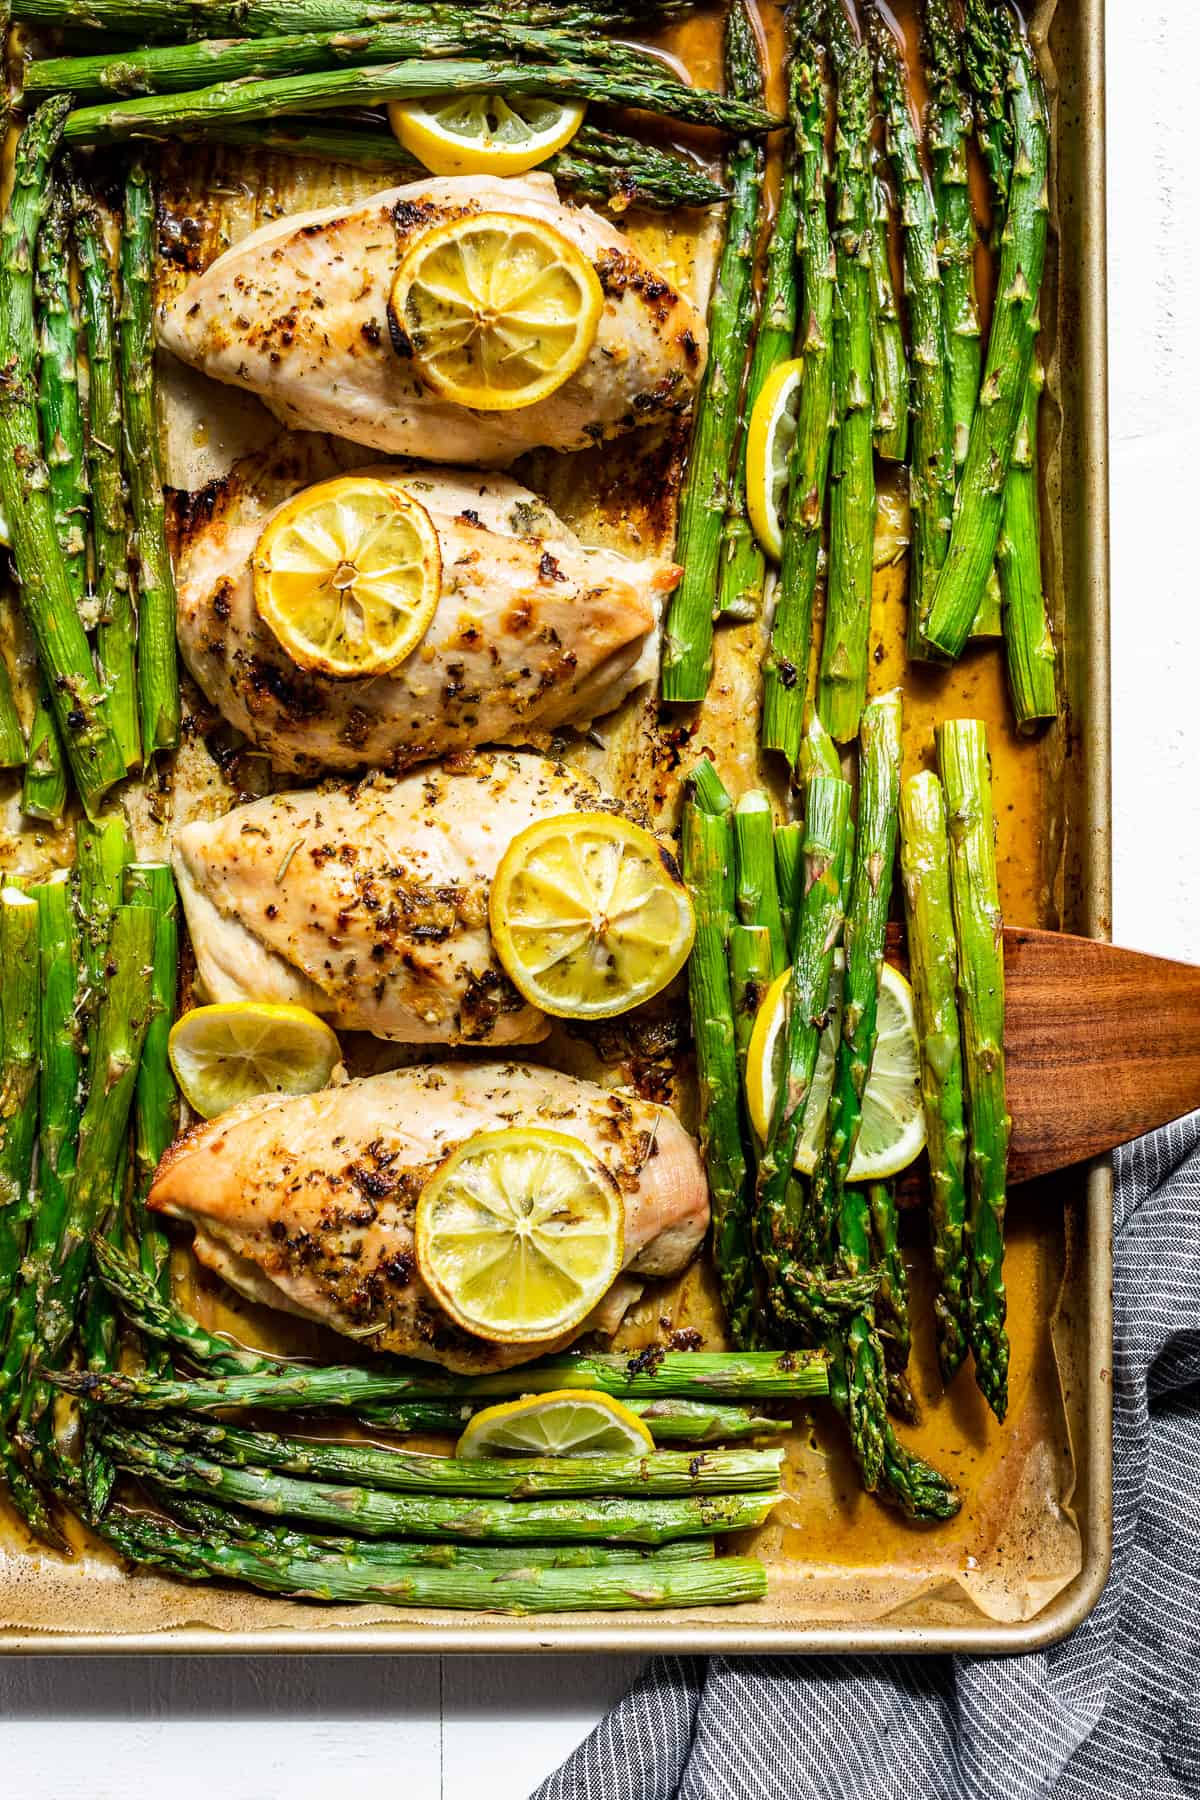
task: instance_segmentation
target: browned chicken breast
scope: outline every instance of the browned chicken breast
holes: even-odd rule
[[[217,380],[254,391],[285,424],[304,430],[325,430],[384,452],[499,467],[534,447],[574,450],[687,410],[703,363],[707,333],[700,315],[612,223],[589,209],[564,206],[548,176],[514,178],[432,177],[352,203],[274,221],[235,244],[168,304],[160,324],[161,343]],[[561,388],[541,401],[506,412],[471,412],[433,394],[394,343],[388,313],[389,292],[399,263],[417,236],[439,224],[480,210],[516,213],[545,221],[580,248],[594,265],[606,297],[597,335],[581,367]]]
[[[494,956],[487,921],[488,889],[501,856],[515,835],[538,818],[610,805],[595,786],[560,764],[532,754],[480,755],[461,770],[435,767],[400,778],[377,777],[353,787],[276,794],[235,809],[217,822],[196,821],[175,834],[173,858],[202,986],[215,1002],[251,999],[302,1003],[338,1026],[411,1043],[532,1044],[546,1035],[546,1017],[520,999]]]
[[[483,743],[539,743],[563,723],[585,724],[612,709],[655,670],[658,613],[678,574],[675,566],[582,547],[567,527],[533,494],[503,475],[430,467],[363,471],[400,476],[433,519],[443,561],[441,601],[422,641],[401,665],[385,675],[345,679],[298,669],[255,609],[251,563],[261,532],[276,509],[319,476],[322,439],[285,458],[243,467],[206,500],[186,529],[178,565],[178,634],[183,656],[212,705],[281,767],[305,773],[366,766],[396,768]]]
[[[514,1124],[545,1126],[585,1142],[620,1185],[625,1205],[625,1268],[629,1276],[664,1276],[680,1271],[702,1242],[709,1216],[707,1189],[698,1150],[670,1111],[539,1066],[492,1062],[421,1066],[360,1080],[306,1098],[250,1101],[186,1134],[166,1155],[150,1192],[150,1207],[196,1225],[195,1254],[248,1297],[322,1322],[377,1349],[441,1363],[468,1373],[516,1365],[561,1344],[497,1345],[467,1336],[438,1308],[418,1275],[413,1248],[414,1209],[422,1187],[442,1159],[470,1136]],[[641,1290],[637,1283],[621,1280],[612,1292],[624,1306]],[[612,1329],[618,1320],[609,1306],[603,1324]]]

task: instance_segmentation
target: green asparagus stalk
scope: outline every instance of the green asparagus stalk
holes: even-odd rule
[[[810,715],[800,749],[800,770],[805,789],[815,775],[826,775],[838,780],[842,775],[842,762],[839,750],[818,716],[815,712]]]
[[[683,1399],[638,1400],[631,1399],[624,1402],[649,1428],[656,1444],[716,1442],[730,1443],[749,1438],[778,1435],[790,1429],[790,1422],[758,1415],[745,1409]]]
[[[659,1546],[587,1544],[506,1545],[502,1544],[448,1543],[363,1539],[333,1534],[300,1532],[290,1526],[245,1511],[224,1507],[176,1490],[157,1488],[152,1480],[146,1483],[157,1503],[175,1519],[206,1540],[239,1542],[269,1549],[284,1549],[320,1561],[350,1555],[424,1567],[498,1569],[526,1567],[587,1568],[629,1563],[672,1563],[711,1560],[716,1556],[716,1539],[683,1539]]]
[[[804,360],[804,373],[789,469],[787,513],[784,523],[783,550],[769,650],[764,665],[763,748],[783,754],[794,772],[799,760],[809,676],[814,598],[816,589],[833,419],[833,326],[835,262],[827,218],[825,128],[828,105],[820,58],[820,0],[805,0],[797,15],[796,49],[790,80],[790,109],[797,161],[800,208],[798,247],[804,296],[797,347]]]
[[[1038,331],[1038,307],[1045,257],[1048,222],[1048,124],[1041,81],[1024,37],[1012,26],[1007,14],[999,14],[1012,40],[1010,97],[1015,149],[986,368],[960,486],[949,550],[927,617],[922,617],[925,634],[934,648],[951,657],[959,656],[976,616],[999,541],[1003,517],[1006,482],[1020,430]]]
[[[760,1162],[755,1211],[758,1246],[776,1314],[788,1309],[788,1267],[811,1262],[812,1237],[803,1218],[802,1195],[792,1173],[826,1015],[834,953],[842,923],[845,840],[850,801],[850,786],[839,778],[816,776],[809,783],[806,808],[804,890],[800,905],[772,1127]]]
[[[1003,520],[997,562],[1005,608],[1004,627],[1010,693],[1018,725],[1023,731],[1057,715],[1056,655],[1042,579],[1038,481],[1038,410],[1045,375],[1035,359],[1027,386],[1025,403],[1005,490]]]
[[[931,92],[930,135],[941,272],[942,313],[949,372],[949,403],[954,435],[954,459],[957,470],[964,464],[979,391],[982,363],[981,328],[975,281],[977,233],[968,180],[967,143],[972,131],[972,113],[964,82],[961,38],[954,25],[949,0],[923,0],[923,41]]]
[[[260,1469],[229,1467],[166,1445],[154,1437],[105,1424],[100,1441],[120,1469],[153,1478],[156,1484],[259,1511],[338,1528],[366,1538],[408,1534],[449,1540],[554,1541],[624,1540],[651,1545],[761,1526],[781,1496],[776,1492],[641,1499],[573,1495],[569,1498],[514,1501],[475,1497],[399,1494],[358,1486],[325,1486]]]
[[[733,803],[713,764],[706,758],[702,758],[694,767],[688,779],[689,793],[701,811],[714,816],[719,816],[732,813]]]
[[[970,1338],[977,1383],[1000,1420],[1006,1412],[1009,1347],[1005,1326],[1006,1300],[1003,1272],[1007,1153],[1010,1126],[1005,1099],[1003,935],[997,881],[994,823],[986,727],[977,720],[951,720],[938,725],[936,741],[949,818],[950,859],[969,1131],[970,1204],[967,1234],[970,1254]]]
[[[682,834],[682,865],[696,914],[696,938],[688,966],[690,1007],[700,1096],[700,1137],[707,1170],[712,1204],[714,1255],[731,1337],[736,1346],[747,1342],[752,1329],[753,1297],[746,1156],[741,1125],[733,1004],[728,958],[729,933],[734,920],[733,841],[728,816],[703,813],[693,801],[684,807]]]
[[[0,769],[18,768],[24,766],[27,760],[26,744],[13,688],[11,674],[6,661],[0,654]]]
[[[536,95],[638,108],[661,117],[759,137],[780,123],[759,105],[686,85],[671,77],[630,77],[580,64],[541,65],[519,61],[446,59],[438,61],[412,60],[310,73],[265,80],[229,81],[190,93],[158,95],[79,108],[68,117],[64,133],[67,143],[99,145],[127,140],[179,135],[215,119],[231,123],[317,110],[339,112],[349,107],[471,92]]]
[[[38,1120],[37,1088],[39,1061],[38,915],[36,902],[14,886],[0,889],[0,1316],[6,1319],[20,1273],[32,1208],[33,1162]]]
[[[608,1610],[634,1611],[689,1605],[734,1604],[761,1598],[766,1590],[765,1568],[751,1558],[730,1558],[649,1565],[640,1561],[583,1570],[537,1565],[497,1569],[421,1566],[404,1559],[393,1566],[375,1557],[349,1556],[333,1561],[227,1542],[194,1538],[122,1509],[103,1520],[102,1534],[131,1561],[164,1567],[169,1573],[189,1579],[236,1580],[269,1592],[320,1600],[517,1613]]]
[[[819,1353],[713,1352],[664,1352],[656,1348],[633,1358],[616,1355],[569,1355],[478,1376],[457,1376],[432,1366],[402,1365],[397,1370],[351,1367],[278,1365],[279,1373],[231,1375],[200,1380],[157,1379],[136,1375],[55,1374],[55,1383],[64,1390],[103,1405],[162,1411],[211,1412],[243,1407],[267,1410],[325,1410],[360,1413],[364,1407],[384,1402],[457,1397],[476,1400],[567,1389],[603,1391],[621,1398],[681,1398],[740,1402],[771,1398],[794,1400],[824,1394],[826,1385],[825,1361]]]
[[[59,823],[66,808],[68,782],[65,755],[44,680],[39,676],[34,715],[24,758],[25,772],[21,798],[21,810],[27,817]]]
[[[399,10],[389,22],[347,31],[251,38],[240,37],[98,55],[48,58],[31,62],[25,71],[25,94],[39,98],[54,93],[69,93],[77,104],[114,94],[126,97],[194,91],[232,80],[261,80],[354,65],[387,63],[407,58],[469,57],[485,45],[489,54],[503,53],[565,63],[585,63],[633,78],[669,79],[674,72],[658,57],[601,34],[564,31],[549,25],[530,27],[492,10],[430,5]]]
[[[829,557],[825,627],[818,684],[818,711],[831,736],[840,744],[856,736],[867,690],[875,506],[870,230],[871,188],[869,161],[873,101],[870,51],[855,40],[840,0],[830,0],[826,10],[831,53],[837,75],[836,292],[833,339],[834,390],[836,421],[832,452]]]
[[[134,1220],[142,1270],[165,1299],[169,1299],[169,1240],[159,1221],[147,1210],[146,1199],[158,1165],[175,1136],[178,1123],[178,1096],[166,1049],[175,1017],[178,964],[178,925],[176,892],[170,868],[166,863],[131,863],[125,874],[125,898],[129,903],[150,908],[155,916],[155,927],[151,997],[153,1010],[145,1035],[135,1089],[135,1165]]]
[[[84,425],[77,359],[77,323],[70,288],[70,209],[66,186],[52,179],[45,214],[36,241],[37,274],[36,295],[39,306],[39,381],[38,408],[57,536],[75,607],[81,607],[87,588],[87,553],[89,510]]]
[[[138,592],[137,609],[137,669],[143,757],[178,747],[180,726],[180,706],[175,629],[176,598],[173,570],[167,545],[154,373],[153,309],[154,293],[154,199],[150,177],[143,162],[134,161],[126,179],[121,261],[122,298],[119,333],[126,469],[135,537]]]
[[[680,500],[677,555],[684,572],[668,608],[662,667],[662,698],[669,703],[702,701],[710,677],[714,611],[718,603],[723,525],[731,493],[746,355],[754,313],[754,272],[762,190],[762,153],[748,135],[735,142],[726,161],[726,180],[732,195],[710,308],[708,356],[696,401],[692,442]],[[725,50],[730,91],[745,101],[762,98],[763,76],[753,22],[744,0],[734,0],[727,17]]]
[[[776,828],[773,843],[777,880],[788,962],[795,949],[795,933],[799,907],[802,896],[803,843],[804,837],[803,826],[796,822],[790,822]]]
[[[1000,9],[989,0],[964,0],[964,27],[961,41],[963,66],[973,102],[976,140],[987,176],[993,214],[992,236],[998,238],[1007,208],[1013,161],[1014,136],[1008,109],[1009,71],[1009,34]]]
[[[943,279],[939,261],[939,221],[912,118],[905,73],[896,41],[879,13],[871,13],[870,32],[876,75],[885,121],[887,146],[902,204],[904,280],[912,340],[912,388],[913,410],[910,489],[913,538],[910,582],[908,652],[911,659],[929,654],[921,637],[921,624],[929,607],[950,543],[955,493],[955,444],[949,373],[950,362],[943,308]]]
[[[884,460],[902,463],[907,457],[909,430],[909,372],[903,330],[893,282],[890,245],[891,202],[886,183],[876,174],[872,182],[871,242],[872,332],[872,365],[875,395],[875,418],[874,441],[877,454]]]
[[[866,1193],[870,1225],[870,1263],[882,1272],[874,1303],[875,1321],[883,1347],[890,1389],[894,1387],[896,1376],[901,1378],[901,1393],[908,1389],[902,1373],[908,1366],[911,1349],[911,1331],[907,1272],[899,1241],[899,1215],[892,1186],[887,1181],[868,1184]],[[902,1417],[912,1417],[916,1406],[910,1391],[900,1407]]]
[[[729,939],[729,956],[735,1043],[739,1077],[744,1091],[748,1051],[759,1007],[774,977],[770,935],[764,926],[735,924],[731,927]]]
[[[734,810],[733,821],[737,871],[735,898],[737,918],[746,926],[762,925],[769,934],[772,974],[780,974],[787,963],[787,949],[775,869],[773,817],[769,797],[761,790],[751,790],[744,794]]]
[[[966,1240],[966,1142],[962,1056],[957,1005],[957,957],[952,906],[945,799],[940,782],[933,773],[919,773],[903,783],[900,796],[901,858],[909,964],[915,999],[930,1179],[930,1220],[936,1290],[934,1304],[938,1358],[944,1382],[949,1383],[965,1356],[968,1337],[968,1277]]]
[[[153,40],[200,40],[218,37],[268,37],[305,32],[352,30],[411,15],[413,7],[398,0],[84,0],[18,0],[11,10],[16,19],[78,31],[97,30],[143,43]],[[504,15],[534,25],[555,23],[571,29],[608,29],[632,22],[660,21],[688,13],[695,0],[587,0],[565,5],[558,0],[510,0]]]
[[[61,137],[67,102],[54,100],[38,110],[20,135],[14,163],[12,194],[0,228],[0,365],[8,372],[0,392],[0,499],[10,529],[23,606],[32,630],[55,717],[85,810],[93,810],[106,790],[123,776],[124,766],[110,724],[58,537],[48,468],[41,452],[36,398],[33,253],[49,197],[48,172]]]
[[[796,160],[791,143],[784,148],[777,207],[768,239],[757,330],[746,380],[737,468],[724,523],[717,611],[734,619],[756,618],[763,603],[766,569],[765,557],[750,524],[746,495],[748,426],[766,383],[776,369],[794,354],[798,309],[797,272],[798,196]]]
[[[96,637],[97,659],[106,683],[110,716],[128,770],[136,768],[142,759],[135,658],[136,627],[128,569],[130,550],[121,460],[122,408],[116,369],[115,271],[109,256],[100,211],[91,196],[77,183],[73,189],[74,230],[88,358],[88,460],[92,490],[96,587],[98,610]]]
[[[209,1421],[194,1414],[156,1421],[150,1434],[157,1440],[195,1450],[221,1464],[241,1468],[260,1468],[316,1480],[354,1484],[391,1492],[523,1500],[571,1495],[666,1496],[753,1491],[778,1487],[783,1455],[779,1448],[684,1452],[658,1451],[638,1457],[462,1458],[324,1440],[300,1440]]]
[[[970,633],[971,640],[986,639],[996,640],[1003,636],[1003,601],[1000,578],[997,565],[993,565],[988,577],[980,607]],[[1014,452],[1014,467],[1010,472],[1010,481],[1016,467],[1016,452]]]

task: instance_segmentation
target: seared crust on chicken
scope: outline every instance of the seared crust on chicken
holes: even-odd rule
[[[542,743],[565,722],[584,725],[616,707],[645,675],[663,599],[678,578],[675,566],[580,546],[573,533],[536,496],[504,475],[398,464],[359,472],[401,481],[433,518],[443,559],[441,600],[422,641],[401,665],[385,675],[340,680],[299,669],[255,610],[251,562],[261,533],[277,508],[328,471],[323,439],[309,438],[284,457],[245,464],[195,507],[183,531],[178,567],[178,636],[184,659],[211,704],[280,766],[304,774],[366,766],[395,769],[484,743]]]
[[[688,410],[704,358],[707,332],[699,314],[612,223],[589,209],[564,206],[549,177],[533,175],[507,180],[477,176],[424,179],[356,202],[274,221],[235,244],[168,304],[160,324],[161,343],[214,378],[255,392],[284,424],[303,430],[325,430],[386,453],[501,467],[534,447],[575,450]],[[502,211],[543,219],[579,247],[596,268],[606,298],[597,335],[580,369],[557,391],[537,403],[505,412],[479,414],[441,399],[424,385],[389,318],[388,303],[395,271],[411,243],[428,228],[479,211]]]
[[[214,1001],[258,1000],[303,1003],[338,1026],[410,1043],[505,1045],[536,1043],[546,1035],[546,1017],[521,999],[495,959],[487,920],[488,890],[498,862],[514,836],[535,820],[563,813],[613,806],[592,783],[560,764],[532,754],[480,755],[461,769],[437,766],[396,779],[377,777],[352,787],[277,794],[235,809],[216,822],[196,821],[175,834],[173,860],[203,987]]]
[[[419,1275],[412,1242],[415,1206],[423,1185],[443,1159],[473,1134],[514,1124],[543,1126],[585,1142],[621,1187],[625,1206],[625,1269],[630,1275],[661,1276],[677,1273],[698,1249],[709,1222],[707,1188],[697,1148],[669,1110],[533,1065],[490,1062],[434,1065],[383,1074],[297,1099],[252,1100],[187,1133],[164,1157],[149,1196],[150,1207],[196,1225],[195,1254],[249,1297],[315,1319],[376,1349],[441,1363],[453,1370],[476,1372],[513,1366],[570,1341],[574,1333],[551,1344],[500,1345],[477,1340],[459,1330],[436,1305]],[[627,1301],[640,1290],[618,1281],[612,1293]]]

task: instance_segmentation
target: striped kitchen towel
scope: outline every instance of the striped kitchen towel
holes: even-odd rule
[[[569,1761],[539,1789],[533,1800],[1038,1800],[1169,1800],[1200,1797],[1200,1120],[1200,1113],[1124,1149],[1116,1159],[1114,1416],[1115,1462],[1114,1566],[1095,1613],[1070,1639],[1049,1651],[1011,1658],[657,1659]]]

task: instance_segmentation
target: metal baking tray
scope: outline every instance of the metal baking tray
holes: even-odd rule
[[[349,1608],[304,1611],[303,1622],[278,1601],[270,1627],[225,1629],[191,1622],[177,1604],[159,1629],[85,1631],[87,1585],[76,1588],[68,1626],[45,1614],[38,1627],[0,1627],[0,1653],[88,1653],[541,1652],[552,1650],[642,1653],[1016,1652],[1047,1647],[1077,1627],[1100,1597],[1111,1555],[1111,1171],[1106,1162],[1024,1191],[1018,1206],[1025,1223],[1061,1231],[1066,1251],[1058,1296],[1054,1342],[1073,1468],[1073,1488],[1065,1498],[1080,1535],[1079,1567],[1044,1606],[1029,1605],[1020,1618],[989,1617],[938,1590],[867,1616],[852,1600],[819,1618],[795,1604],[795,1583],[777,1579],[765,1602],[728,1609],[538,1619],[412,1611],[367,1624]],[[1055,107],[1056,163],[1050,293],[1044,321],[1050,329],[1050,393],[1057,405],[1047,453],[1043,516],[1055,571],[1052,587],[1063,654],[1066,712],[1052,749],[1055,806],[1041,819],[1040,883],[1047,923],[1102,939],[1110,932],[1110,751],[1103,0],[1040,0],[1033,18]],[[760,1547],[770,1569],[784,1569],[789,1558],[767,1543]]]

